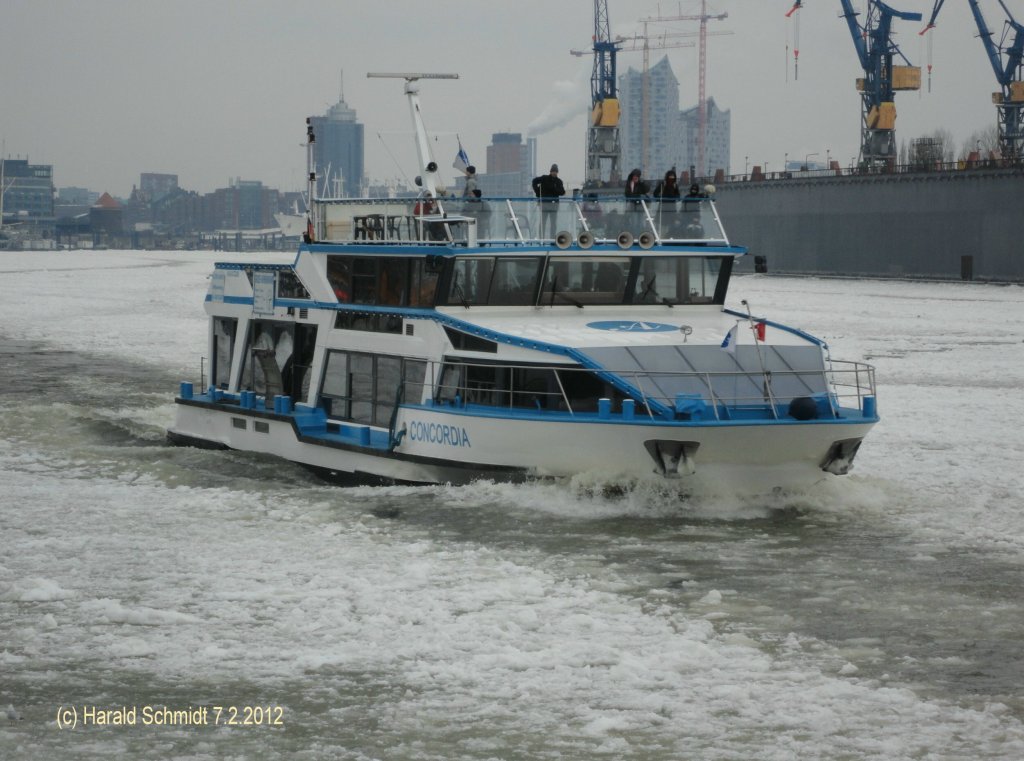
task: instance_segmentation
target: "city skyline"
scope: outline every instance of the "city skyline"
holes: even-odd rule
[[[343,69],[345,97],[366,127],[366,174],[373,180],[412,179],[415,163],[407,106],[400,82],[365,79],[368,71],[439,71],[460,73],[460,81],[422,83],[423,109],[439,165],[448,172],[459,138],[473,162],[482,163],[486,146],[494,132],[518,132],[538,138],[537,166],[558,162],[569,185],[582,183],[591,60],[569,56],[570,48],[588,48],[593,25],[591,1],[563,0],[556,20],[549,4],[534,0],[505,5],[449,0],[427,7],[409,0],[283,3],[276,0],[255,0],[247,4],[110,0],[101,4],[67,4],[52,0],[10,2],[0,34],[0,64],[8,74],[0,80],[0,133],[7,155],[54,166],[55,186],[81,186],[125,196],[142,172],[176,172],[182,185],[205,193],[227,184],[229,178],[257,179],[284,192],[303,188],[305,175],[305,117],[324,113],[338,98]],[[707,92],[732,118],[732,171],[760,163],[769,171],[781,169],[785,156],[829,155],[846,167],[858,152],[860,103],[853,83],[859,73],[851,39],[836,2],[817,1],[800,11],[800,73],[795,80],[792,60],[796,21],[784,18],[791,1],[710,0],[709,10],[730,15],[708,28],[733,34],[709,39]],[[990,95],[997,86],[965,4],[946,4],[934,34],[932,92],[898,94],[897,139],[902,142],[940,130],[950,132],[957,146],[996,122]],[[658,2],[609,0],[613,34],[637,34],[638,19],[659,14]],[[667,51],[679,81],[682,107],[696,104],[696,51],[685,49]],[[899,41],[913,64],[927,67],[929,43],[917,35],[924,22],[898,22]],[[990,25],[998,33],[1004,16],[994,0],[982,0]],[[619,54],[619,72],[641,67],[640,53]],[[900,8],[929,14],[932,2],[904,0]],[[659,29],[696,33],[696,23],[660,24]],[[691,14],[700,4],[687,0],[679,8]]]

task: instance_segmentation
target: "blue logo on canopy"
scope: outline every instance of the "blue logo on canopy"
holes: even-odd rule
[[[662,323],[642,321],[614,320],[612,321],[599,321],[588,323],[587,327],[595,329],[617,332],[663,332],[679,330],[678,326]]]

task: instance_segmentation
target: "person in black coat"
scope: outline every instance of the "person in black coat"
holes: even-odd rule
[[[673,167],[665,173],[663,180],[656,185],[653,195],[659,202],[657,222],[662,237],[676,237],[681,223],[676,213],[678,200],[681,194],[677,179],[676,171]]]
[[[624,191],[625,197],[636,198],[646,196],[649,192],[649,186],[642,178],[642,174],[640,169],[633,169],[628,176]]]
[[[674,169],[671,169],[664,174],[664,179],[657,184],[653,193],[654,197],[660,199],[665,203],[671,202],[680,198],[680,189],[677,183],[677,176]]]
[[[649,194],[649,186],[642,178],[642,173],[640,169],[634,169],[628,174],[623,194],[628,198],[633,199],[631,203],[627,204],[627,225],[630,232],[635,236],[639,236],[647,227],[646,219],[640,200]]]
[[[558,176],[559,170],[557,164],[552,164],[548,175],[543,175],[533,178],[531,185],[536,197],[541,199],[542,225],[542,231],[546,229],[548,238],[554,238],[557,226],[557,202],[559,197],[565,195],[564,184]]]

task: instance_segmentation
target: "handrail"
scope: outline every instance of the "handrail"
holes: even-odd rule
[[[601,369],[602,375],[619,377],[637,392],[649,417],[655,420],[654,405],[660,404],[672,409],[676,399],[650,393],[650,387],[658,379],[680,378],[697,380],[704,390],[700,395],[709,406],[716,419],[722,419],[722,410],[765,409],[775,418],[790,400],[799,396],[823,396],[833,417],[838,417],[844,400],[855,400],[855,408],[863,410],[865,397],[875,395],[875,367],[862,362],[833,360],[827,367],[804,370],[773,371],[770,383],[776,385],[787,378],[796,378],[802,383],[813,376],[821,379],[825,391],[779,395],[774,389],[766,393],[762,386],[755,385],[759,393],[722,394],[721,382],[716,390],[716,381],[733,379],[762,380],[761,371],[639,371],[634,368],[620,371]],[[446,362],[428,362],[431,367],[427,377],[439,379],[434,383],[423,383],[424,394],[435,401],[448,402],[458,399],[460,404],[481,404],[485,406],[516,407],[516,399],[527,393],[531,399],[559,399],[571,415],[588,411],[580,409],[579,400],[573,399],[563,383],[562,373],[581,373],[592,375],[594,370],[572,365],[537,365],[503,364],[450,360]],[[508,388],[474,388],[468,384],[466,372],[460,373],[460,379],[455,386],[439,386],[442,375],[433,365],[442,365],[512,371],[553,371],[558,391],[517,389],[510,381]],[[502,399],[500,404],[473,402],[483,396]]]
[[[983,158],[979,157],[949,161],[921,161],[887,166],[863,167],[851,165],[844,167],[838,165],[826,168],[788,170],[767,172],[762,171],[720,176],[713,180],[718,188],[730,185],[746,185],[770,181],[786,182],[810,179],[823,179],[841,177],[864,177],[911,174],[955,173],[965,176],[980,170],[1024,170],[1024,157],[1010,158],[995,157]],[[711,176],[697,181],[712,182]]]
[[[642,233],[651,233],[655,244],[728,246],[729,242],[711,198],[689,197],[678,199],[635,199],[617,196],[587,197],[559,199],[498,197],[475,200],[452,198],[435,198],[428,214],[420,198],[367,199],[345,198],[314,199],[311,208],[315,242],[383,245],[400,243],[466,245],[545,243],[557,241],[560,233],[569,233],[575,241],[582,232],[590,233],[595,243],[618,244],[622,232],[629,232],[637,241]],[[489,233],[477,236],[452,234],[450,223],[475,220]]]

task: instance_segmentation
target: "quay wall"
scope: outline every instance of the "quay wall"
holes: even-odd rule
[[[964,279],[1024,283],[1024,167],[914,173],[801,177],[799,172],[771,179],[718,183],[716,201],[730,242],[751,249],[738,271],[753,270],[753,255],[766,256],[769,273],[899,278]]]

